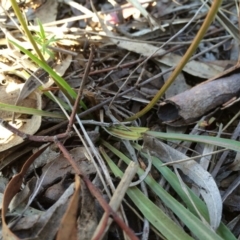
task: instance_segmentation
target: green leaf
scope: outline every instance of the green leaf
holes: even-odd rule
[[[132,187],[127,190],[127,195],[129,196],[136,206],[148,220],[158,231],[168,239],[173,240],[177,240],[182,239],[186,240],[188,239],[192,239],[189,235],[174,222],[159,208],[151,201],[136,187]],[[121,177],[123,174],[115,164],[106,154],[101,151],[110,168],[116,176]]]
[[[184,141],[188,141],[199,142],[208,144],[212,144],[218,146],[230,149],[237,151],[240,151],[240,142],[228,139],[221,138],[217,137],[204,136],[194,135],[181,134],[167,133],[160,132],[148,131],[146,134],[153,136],[157,138],[164,139],[172,139]]]
[[[152,177],[148,176],[145,179],[145,181],[148,185],[151,190],[163,201],[166,206],[170,208],[193,233],[194,235],[198,236],[198,238],[203,240],[210,239],[214,240],[219,239],[223,239],[214,232],[187,209],[175,199],[158,184]],[[129,164],[130,160],[129,158],[128,158],[122,153],[108,143],[103,140],[101,140],[101,141],[105,147],[106,147],[110,150],[127,164]],[[139,168],[138,173],[140,176],[144,173],[142,169]]]
[[[46,36],[45,31],[41,22],[38,18],[37,21],[37,22],[39,26],[39,32],[41,37],[44,42],[46,38]]]
[[[181,198],[191,212],[198,216],[191,202],[186,194],[182,188],[182,187],[176,175],[166,166],[162,166],[163,162],[159,159],[157,157],[151,156],[152,162],[152,163],[155,167],[160,173],[168,182],[171,186]],[[198,210],[204,218],[208,221],[209,221],[208,211],[206,206],[204,202],[198,197],[194,194],[190,188],[188,188],[188,191],[191,197],[191,198]],[[228,228],[227,228],[222,222],[217,230],[217,233],[224,239],[232,240],[236,240],[235,236],[234,236]],[[137,149],[143,157],[148,158],[147,154],[141,151],[143,147],[139,145],[134,143],[133,145],[135,149]]]
[[[42,61],[35,56],[29,51],[18,44],[10,40],[9,41],[16,46],[23,52],[31,58],[38,66],[42,68],[53,78],[55,82],[66,95],[66,96],[70,96],[72,98],[69,100],[73,101],[75,99],[76,99],[77,94],[76,93],[68,84],[65,80],[61,77],[46,63]],[[85,111],[87,108],[83,101],[80,101],[80,105],[82,106]]]
[[[0,110],[4,111],[20,113],[25,114],[33,115],[37,115],[46,117],[59,118],[65,119],[66,118],[65,115],[61,114],[55,113],[39,110],[34,108],[30,108],[26,107],[18,106],[7,104],[0,102]]]

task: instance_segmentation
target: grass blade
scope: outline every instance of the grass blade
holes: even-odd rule
[[[184,202],[190,211],[196,215],[198,215],[197,214],[193,206],[188,197],[182,188],[176,175],[166,166],[162,166],[163,162],[159,159],[156,157],[152,156],[152,163],[155,167],[168,182],[171,186],[181,198]],[[195,205],[203,217],[208,221],[209,221],[208,211],[206,206],[204,202],[192,192],[192,190],[188,188],[188,191]],[[236,240],[235,236],[232,233],[223,223],[220,223],[220,225],[218,229],[217,228],[217,233],[224,239],[232,240]],[[141,151],[143,147],[137,144],[133,144],[134,148],[138,150],[142,156],[148,158],[147,154]]]
[[[214,240],[221,239],[223,239],[209,228],[209,227],[204,224],[193,214],[181,204],[176,200],[157,183],[152,177],[148,176],[145,179],[145,181],[148,185],[151,190],[163,201],[165,205],[171,209],[181,220],[198,238],[203,240],[210,239]],[[103,145],[113,152],[116,155],[120,158],[128,165],[131,160],[128,158],[122,153],[108,143],[103,140],[102,141]],[[138,174],[141,175],[144,173],[142,169],[139,168]]]
[[[230,149],[237,151],[240,151],[240,142],[228,139],[225,139],[216,137],[206,136],[193,135],[181,134],[167,133],[159,132],[149,131],[145,134],[147,134],[154,137],[162,139],[172,139],[184,141],[200,142],[202,143],[211,144],[222,147]]]
[[[3,103],[0,102],[0,110],[4,111],[20,113],[25,114],[33,115],[37,115],[46,117],[59,118],[65,119],[66,118],[65,115],[61,114],[55,113],[39,110],[38,109],[25,107],[12,105]]]
[[[136,187],[132,187],[127,190],[127,194],[135,204],[142,213],[156,229],[168,239],[175,240],[184,239],[193,239],[187,234],[174,222],[159,208],[152,202]],[[116,176],[121,177],[123,174],[116,165],[106,154],[102,152],[103,155],[109,166],[113,172]]]

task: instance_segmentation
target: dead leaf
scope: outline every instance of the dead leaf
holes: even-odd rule
[[[21,90],[16,99],[15,105],[19,105],[19,103],[22,103],[26,97],[27,97],[34,91],[43,84],[44,88],[48,88],[54,84],[54,80],[50,77],[48,73],[41,68],[40,68],[35,71],[33,75],[28,78],[21,89]],[[48,61],[48,66],[53,67],[55,71],[59,76],[63,76],[66,70],[67,70],[71,63],[72,59],[72,55],[67,55],[67,57],[63,59],[58,63],[54,64],[53,61]]]
[[[19,93],[20,89],[23,85],[14,83],[15,82],[10,82],[9,84],[4,86],[0,86],[0,102],[8,104],[14,105],[15,102]],[[33,115],[31,118],[17,119],[15,124],[10,123],[23,132],[27,134],[34,134],[39,128],[41,124],[41,116]],[[0,152],[1,152],[21,143],[24,141],[22,138],[15,135],[11,132],[4,128],[5,127],[0,126],[1,137],[0,140]],[[35,108],[41,110],[42,108],[42,100],[40,95],[37,91],[28,96],[29,97],[22,101],[21,106]],[[1,110],[0,113],[0,118],[7,119],[12,117],[12,112],[9,112]]]
[[[59,228],[59,225],[68,205],[69,198],[71,197],[74,192],[74,188],[73,184],[71,184],[64,193],[59,200],[46,211],[41,213],[42,214],[34,215],[30,215],[20,219],[20,220],[17,224],[13,229],[13,231],[19,231],[23,234],[24,233],[26,238],[36,239],[53,240]],[[25,224],[28,223],[28,225]]]
[[[208,155],[206,156],[200,157],[199,160],[197,159],[194,160],[197,161],[203,169],[207,171],[209,169],[209,165],[211,160],[213,156],[213,155],[210,154],[214,151],[215,147],[215,146],[211,144],[197,143],[195,147],[195,151],[198,153],[197,155],[201,154],[202,155]],[[199,196],[200,195],[199,188],[194,186],[192,186],[192,189],[195,194],[195,195]],[[196,154],[193,154],[194,157]],[[202,134],[205,135],[207,134]]]
[[[15,231],[18,230],[28,229],[34,224],[34,220],[38,221],[37,220],[36,216],[42,214],[42,211],[37,209],[30,206],[29,205],[29,201],[32,195],[36,189],[37,179],[38,178],[34,177],[32,179],[28,181],[23,190],[17,193],[14,197],[9,206],[9,213],[14,219],[19,217],[23,218],[24,226],[20,226],[22,225],[18,223],[16,228],[14,228],[14,232],[17,234]],[[27,218],[24,218],[28,216],[33,216],[33,218],[30,222]]]
[[[181,163],[174,163],[174,167],[181,169],[181,171],[193,181],[199,189],[199,191],[203,198],[207,206],[210,218],[210,224],[213,229],[217,229],[221,221],[222,213],[222,199],[217,186],[213,178],[210,173],[204,170],[198,163],[193,160],[189,160]],[[150,154],[160,159],[165,162],[175,162],[175,161],[188,158],[187,156],[156,139],[154,137],[146,136],[144,138],[144,149],[149,150]]]
[[[0,171],[2,171],[5,167],[9,165],[15,161],[28,152],[29,152],[35,147],[31,146],[26,146],[26,142],[23,143],[18,145],[0,153]]]
[[[46,0],[42,5],[42,6],[37,9],[35,13],[36,18],[40,20],[42,24],[47,23],[54,22],[56,20],[58,4],[58,1],[54,0]]]
[[[80,192],[81,188],[80,177],[77,175],[75,175],[75,189],[74,193],[71,198],[67,209],[64,215],[60,224],[59,230],[57,236],[56,240],[64,240],[66,239],[73,240],[77,239],[77,215],[79,200]]]
[[[41,68],[39,68],[28,78],[21,89],[21,90],[17,97],[16,98],[15,105],[19,105],[19,103],[22,103],[26,97],[27,97],[35,90],[40,86],[41,86],[41,82],[43,83],[47,83],[48,79],[48,73]],[[53,64],[52,60],[49,64],[50,66]]]
[[[92,238],[93,234],[97,227],[98,223],[98,213],[94,198],[84,183],[82,183],[81,192],[81,200],[80,215],[78,219],[78,239],[85,240],[93,239]],[[98,208],[102,210],[102,207],[101,206]]]
[[[61,155],[57,157],[51,162],[44,166],[43,170],[42,171],[44,175],[46,171],[46,174],[44,178],[42,183],[42,187],[48,186],[58,178],[70,173],[75,175],[75,172],[72,167],[71,164],[66,161],[65,157],[61,154]],[[78,147],[69,151],[72,156],[75,160],[80,169],[87,175],[88,174],[94,173],[97,171],[96,170],[92,162],[88,160],[87,159],[85,155],[86,151],[84,147]]]
[[[34,167],[32,164],[30,167],[28,171],[27,170],[27,175],[28,175],[35,169],[43,166],[57,158],[58,155],[59,157],[59,152],[57,152],[56,147],[57,146],[51,145],[37,158],[36,159],[34,163]],[[38,151],[38,148],[34,148],[36,149],[33,149],[33,153]],[[43,143],[42,147],[44,145]]]
[[[61,181],[54,184],[47,188],[47,190],[42,195],[42,199],[46,199],[48,201],[46,202],[52,203],[50,202],[54,203],[59,199],[66,190],[66,189],[72,181],[71,175],[68,174],[64,176],[60,176],[59,178],[62,178]],[[46,188],[42,188],[44,192],[44,190]],[[56,181],[59,179],[55,179]]]
[[[21,186],[23,179],[24,175],[25,175],[27,170],[29,167],[33,162],[47,147],[47,146],[41,149],[30,157],[23,166],[20,173],[19,173],[12,178],[8,184],[4,192],[2,210],[2,216],[1,214],[2,220],[2,230],[3,238],[6,239],[18,239],[18,237],[14,234],[12,232],[8,227],[5,218],[8,208],[9,205],[11,201],[15,195],[19,190]]]
[[[27,205],[29,197],[30,197],[34,190],[35,186],[37,182],[37,181],[36,177],[34,177],[29,181],[28,181],[23,190],[17,193],[12,200],[9,206],[9,211],[12,212],[17,209],[18,213],[20,208],[20,211]]]

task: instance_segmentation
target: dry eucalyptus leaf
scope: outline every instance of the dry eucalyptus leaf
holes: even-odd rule
[[[54,79],[50,78],[48,73],[41,68],[40,68],[35,71],[33,75],[28,78],[21,90],[19,94],[15,103],[15,105],[19,105],[20,101],[21,102],[35,90],[40,86],[42,85],[41,82],[42,82],[45,88],[48,88],[54,84]],[[54,70],[59,76],[63,76],[70,65],[72,60],[72,56],[71,55],[67,55],[67,57],[55,64],[52,63],[54,62],[50,60],[48,63],[51,68],[52,66]]]
[[[13,232],[17,231],[21,231],[22,235],[24,233],[26,237],[25,240],[26,238],[33,239],[53,239],[57,232],[58,231],[60,222],[65,212],[68,205],[69,199],[72,195],[74,191],[74,187],[73,184],[71,184],[58,201],[47,210],[39,214],[32,215],[26,216],[25,217],[20,219],[20,220],[12,230]],[[26,225],[27,222],[27,227]]]
[[[54,182],[57,178],[65,176],[70,173],[73,174],[75,173],[70,163],[66,161],[66,158],[62,155],[64,154],[61,154],[54,159],[51,160],[53,161],[48,163],[43,167],[42,171],[44,178],[42,182],[42,187],[44,187],[48,186]],[[69,151],[72,157],[75,159],[76,163],[79,167],[79,169],[86,174],[91,174],[96,172],[96,170],[92,162],[88,160],[87,161],[86,153],[86,149],[83,147],[79,147],[72,149]]]
[[[27,170],[29,167],[40,154],[45,150],[47,146],[40,149],[37,153],[33,154],[30,158],[29,157],[22,167],[20,172],[15,175],[9,182],[4,192],[3,200],[2,205],[2,233],[3,239],[19,239],[11,230],[8,225],[5,218],[8,210],[9,205],[14,196],[18,193],[20,189],[25,175]]]
[[[81,200],[80,215],[78,219],[78,239],[85,240],[92,239],[94,233],[98,225],[98,216],[99,212],[101,212],[102,208],[100,205],[99,208],[100,210],[98,211],[94,197],[93,197],[88,189],[84,183],[82,183],[81,190]]]
[[[35,13],[36,18],[40,20],[42,24],[43,23],[47,23],[54,22],[56,20],[58,4],[58,1],[54,0],[46,0],[48,1],[44,1],[41,7],[38,8]]]
[[[37,181],[36,177],[34,177],[29,181],[28,181],[24,188],[15,195],[10,203],[8,208],[10,212],[12,212],[18,208],[21,209],[25,209],[23,208],[27,205],[29,198],[33,193],[35,186],[37,182]]]
[[[106,34],[113,43],[122,48],[130,51],[135,52],[146,57],[155,56],[156,56],[156,60],[165,65],[174,67],[178,65],[182,58],[182,57],[176,54],[172,53],[166,54],[166,51],[162,49],[146,43],[141,43],[134,41],[133,43],[132,39],[125,38],[123,37],[117,39],[113,38],[116,37],[107,27],[99,16],[97,15],[102,27]],[[203,78],[210,78],[215,76],[220,73],[224,70],[222,67],[214,65],[209,63],[207,64],[203,62],[192,60],[193,61],[189,61],[184,67],[183,70],[188,73],[194,76],[197,76]],[[161,58],[157,58],[158,55]]]
[[[56,240],[63,240],[67,239],[72,240],[77,239],[77,217],[78,213],[79,201],[81,189],[80,177],[77,175],[75,175],[75,189],[74,193],[71,198],[69,202],[69,204],[65,213],[61,221],[59,229]]]
[[[59,151],[58,153],[54,145],[51,145],[34,161],[34,165],[31,165],[28,170],[26,175],[29,175],[33,170],[37,168],[42,167],[53,160],[53,159],[57,158],[58,155],[59,157]],[[38,150],[38,148],[34,148],[36,149],[33,149],[33,153],[37,152]],[[44,146],[48,144],[46,144],[41,145]]]
[[[19,92],[16,102],[15,100],[15,105],[18,105],[35,90],[40,86],[41,86],[41,82],[46,83],[48,82],[48,73],[41,68],[40,68],[36,70],[33,75],[30,76],[26,81],[21,89],[20,94]],[[52,60],[49,64],[49,65],[53,64]],[[38,81],[41,80],[41,81],[42,82]]]
[[[195,151],[199,154],[206,155],[208,156],[204,156],[199,159],[200,160],[196,159],[197,163],[198,161],[201,167],[202,166],[203,169],[207,171],[208,168],[209,170],[209,165],[212,158],[211,152],[212,154],[213,150],[214,152],[215,146],[211,144],[197,143],[196,147],[195,145]],[[197,196],[201,195],[200,194],[199,188],[194,186],[192,186],[192,189]],[[195,154],[192,155],[195,156]],[[208,155],[206,154],[210,154]]]
[[[33,235],[38,235],[40,240],[41,239],[49,239],[50,234],[53,237],[50,239],[53,239],[57,231],[58,231],[60,222],[66,209],[68,205],[69,200],[72,195],[74,191],[74,187],[73,184],[71,184],[58,201],[43,214],[42,213],[38,221],[33,228]]]
[[[17,193],[12,200],[9,206],[9,211],[10,211],[12,215],[19,216],[23,211],[27,205],[30,197],[31,197],[34,192],[37,182],[37,181],[36,177],[34,177],[28,181],[23,190]],[[42,213],[43,212],[39,210],[29,206],[24,212],[23,216],[31,216]],[[32,222],[28,224],[30,225],[34,223]]]
[[[14,105],[18,95],[19,95],[20,89],[24,84],[18,84],[11,82],[4,86],[0,86],[0,102],[8,104]],[[41,124],[41,116],[34,115],[30,118],[22,119],[17,119],[15,124],[10,122],[10,124],[17,128],[21,131],[27,134],[34,134],[39,128]],[[20,137],[16,136],[11,132],[4,128],[5,127],[0,126],[1,137],[0,140],[0,152],[1,152],[14,146],[20,144],[24,140]],[[37,92],[31,94],[25,99],[21,101],[19,105],[26,107],[36,108],[40,110],[42,107],[42,102],[41,95]],[[9,112],[0,110],[0,118],[5,119],[11,119],[12,115],[12,112]],[[16,114],[18,118],[21,114]]]
[[[203,198],[207,206],[210,218],[210,224],[213,229],[217,229],[220,223],[222,214],[222,200],[217,186],[213,178],[210,173],[204,170],[198,163],[193,160],[189,160],[181,163],[175,163],[174,166],[179,169],[194,182],[199,189],[199,191]],[[188,158],[187,156],[165,144],[153,137],[145,136],[144,139],[144,149],[150,152],[150,154],[160,159],[165,162],[175,162],[175,161]]]
[[[19,93],[23,87],[23,84],[18,84],[12,81],[8,83],[8,84],[0,86],[0,102],[3,103],[14,105],[15,105],[15,102],[19,95]],[[36,107],[36,101],[35,97],[32,96],[23,101],[18,105],[21,106],[22,106],[34,108]],[[0,110],[0,118],[5,119],[11,118],[12,116],[12,112],[4,111]],[[16,116],[17,118],[17,115],[20,116],[20,114],[16,114]]]

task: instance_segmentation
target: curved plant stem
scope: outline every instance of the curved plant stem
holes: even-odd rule
[[[126,119],[125,121],[129,121],[134,120],[142,116],[146,113],[151,109],[170,86],[181,71],[192,55],[197,48],[200,42],[204,36],[207,30],[214,18],[217,13],[219,7],[221,6],[222,0],[214,0],[210,9],[204,21],[195,38],[185,54],[182,58],[180,62],[162,87],[147,106],[139,112],[135,114],[135,115],[131,117]]]
[[[17,0],[10,0],[11,2],[12,7],[24,31],[32,45],[35,51],[38,55],[41,60],[41,61],[45,63],[45,62],[44,58],[35,41],[30,31],[29,30],[25,20],[23,17],[21,12],[16,1]]]

